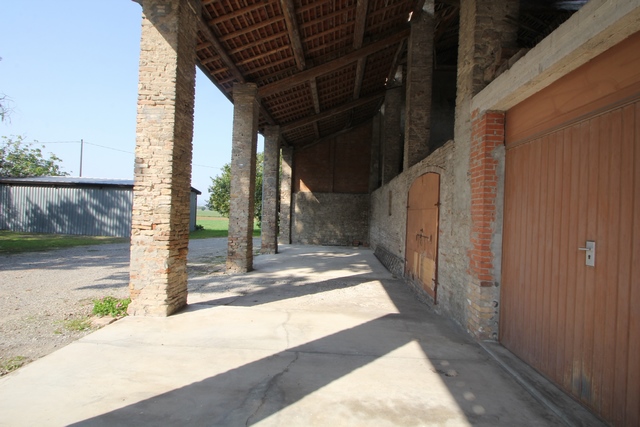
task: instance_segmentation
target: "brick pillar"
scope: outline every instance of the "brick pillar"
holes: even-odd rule
[[[501,253],[502,220],[501,216],[503,192],[502,185],[504,178],[504,112],[488,112],[479,117],[475,111],[472,117],[471,159],[470,163],[471,197],[471,248],[469,252],[471,283],[467,290],[469,304],[467,318],[467,328],[479,339],[497,339],[498,327],[499,300],[500,294],[499,288]]]
[[[387,184],[402,171],[403,143],[401,128],[401,117],[403,88],[400,77],[397,83],[393,83],[388,86],[382,111],[382,163],[381,167],[382,175],[382,183]]]
[[[280,130],[279,126],[267,126],[264,132],[264,157],[263,180],[262,205],[261,230],[261,254],[274,254],[278,252],[278,244],[277,240],[278,234],[278,213],[277,209],[279,192],[278,187],[279,146]]]
[[[228,273],[241,273],[251,271],[253,267],[253,238],[255,187],[257,135],[259,111],[259,102],[257,96],[257,85],[252,83],[239,84],[235,83],[233,90],[234,110],[232,144],[231,176],[230,191],[230,208],[228,238],[228,250],[226,266]]]
[[[459,39],[455,134],[456,154],[461,165],[469,165],[454,169],[454,181],[461,183],[468,183],[468,187],[462,187],[453,195],[452,220],[457,224],[460,233],[468,234],[468,259],[469,263],[467,288],[466,325],[469,333],[479,339],[498,339],[499,292],[501,233],[501,209],[495,209],[495,203],[501,203],[503,180],[501,171],[504,148],[497,145],[493,149],[488,135],[484,135],[483,120],[490,120],[485,115],[472,117],[471,100],[491,81],[505,54],[516,46],[517,28],[507,16],[518,17],[519,0],[495,0],[490,2],[477,0],[468,0],[460,2],[460,34]],[[491,177],[497,177],[496,189],[491,188]],[[495,219],[484,222],[484,217],[496,214]],[[498,165],[493,170],[494,160]]]
[[[292,186],[293,149],[292,147],[283,147],[281,150],[282,161],[281,168],[282,171],[280,187],[280,214],[279,235],[278,240],[280,244],[291,244],[291,208]]]
[[[408,42],[407,53],[406,110],[404,144],[404,155],[403,164],[405,170],[426,158],[430,151],[430,138],[432,91],[433,61],[434,17],[434,0],[427,0],[424,4],[422,11],[411,22],[411,32]]]
[[[196,14],[199,3],[176,0],[144,0],[140,58],[132,221],[130,276],[130,292],[132,300],[127,312],[132,315],[166,316],[183,307],[187,300],[187,255],[189,239],[191,166],[195,79],[196,39]]]

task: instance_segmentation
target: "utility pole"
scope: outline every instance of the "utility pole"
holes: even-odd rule
[[[80,160],[79,177],[82,177],[82,173],[83,155],[83,139],[81,139],[81,141]]]

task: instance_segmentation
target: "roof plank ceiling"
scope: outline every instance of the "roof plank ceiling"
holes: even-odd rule
[[[409,15],[422,5],[419,0],[202,0],[202,14],[198,29],[197,55],[200,68],[231,101],[234,83],[252,82],[257,84],[261,104],[260,127],[275,123],[282,127],[284,143],[295,145],[305,144],[367,121],[377,112],[384,96],[385,82],[399,57],[398,52],[409,34]]]

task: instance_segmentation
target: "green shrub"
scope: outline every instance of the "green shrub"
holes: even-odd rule
[[[127,308],[132,299],[128,298],[124,299],[119,299],[111,296],[107,296],[93,301],[94,303],[93,314],[101,317],[103,316],[122,317],[127,315]]]

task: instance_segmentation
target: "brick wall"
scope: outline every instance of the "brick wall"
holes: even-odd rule
[[[470,168],[471,192],[471,247],[469,251],[469,270],[471,282],[468,288],[469,309],[466,327],[481,339],[497,339],[498,328],[499,298],[499,261],[501,257],[501,217],[497,214],[502,210],[499,205],[502,195],[500,188],[504,175],[503,163],[504,155],[504,112],[488,112],[480,116],[475,111],[472,115],[472,130]]]

